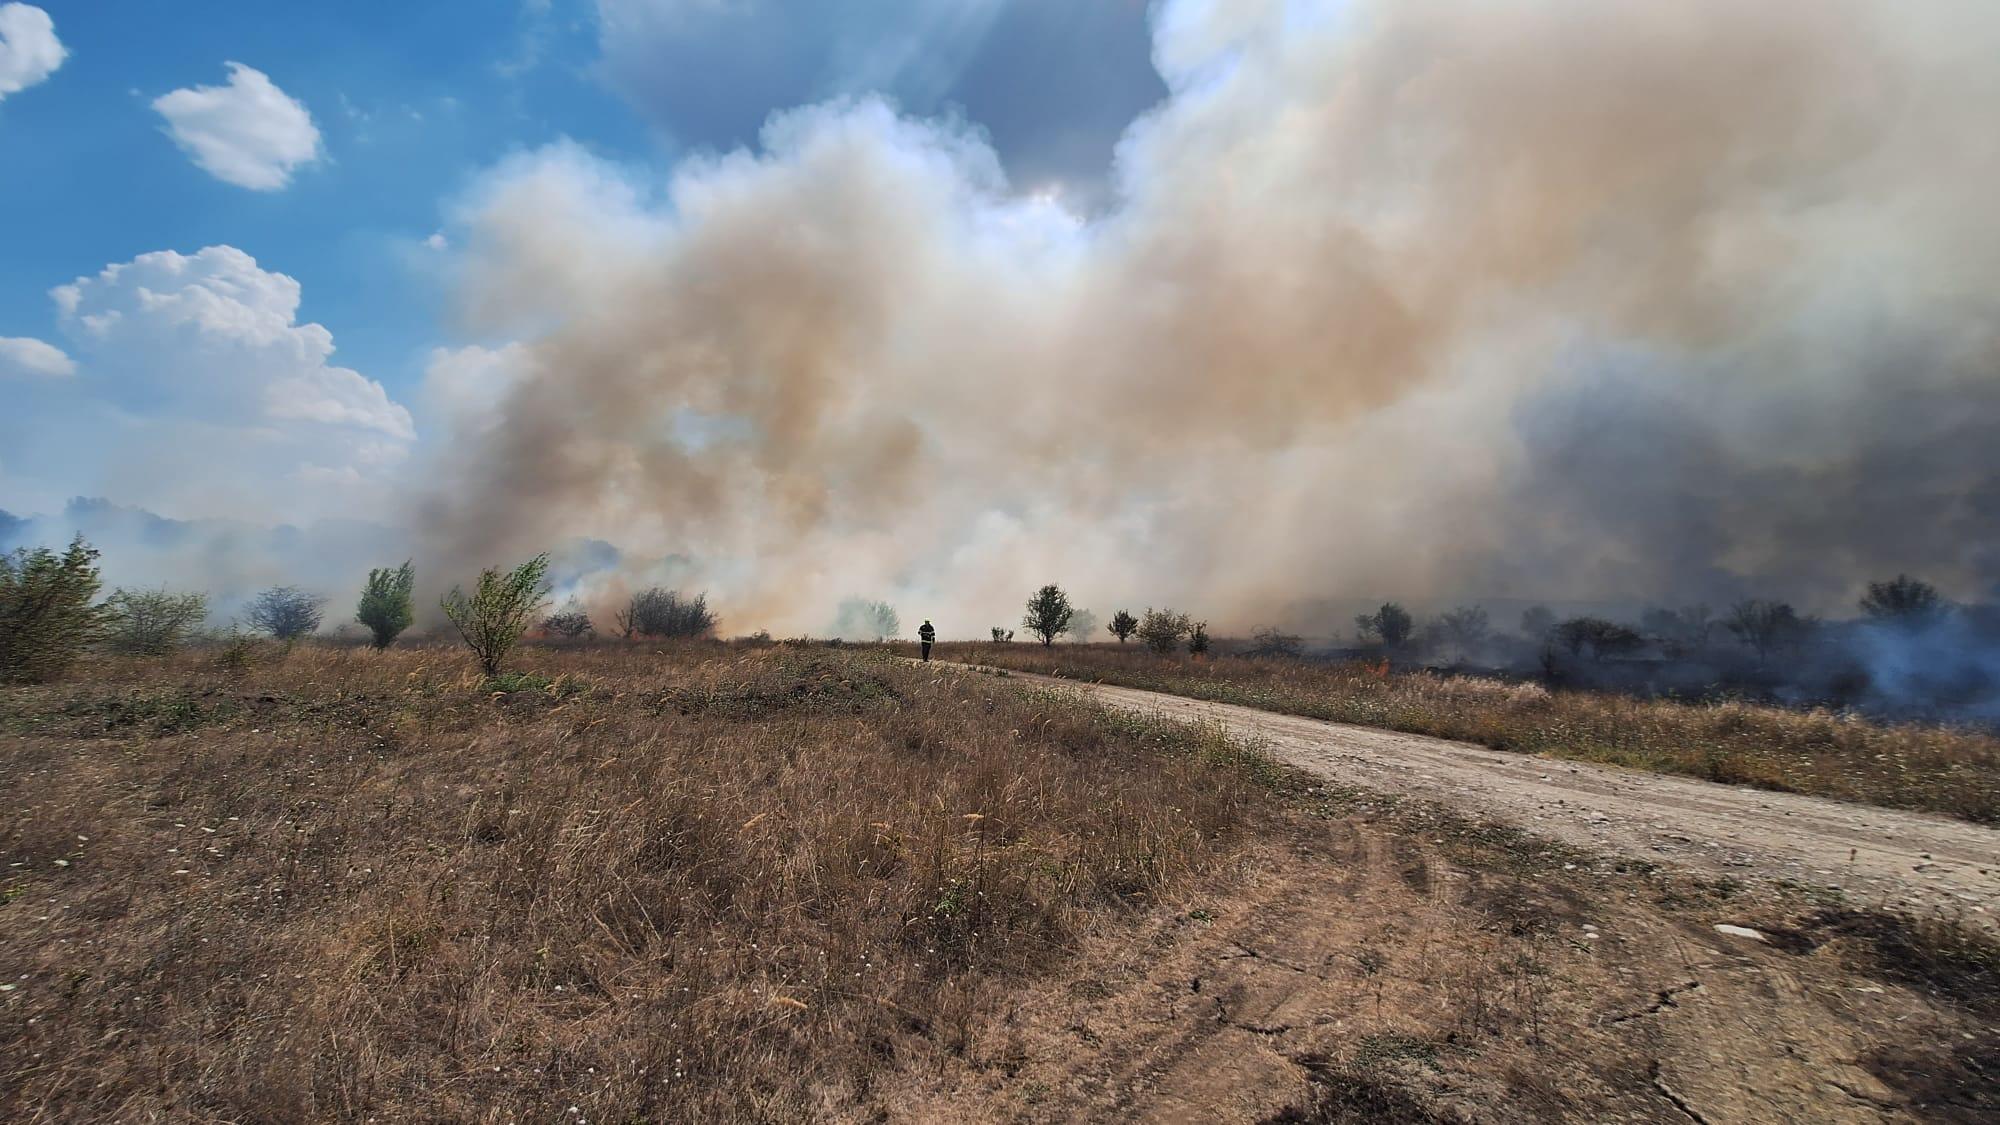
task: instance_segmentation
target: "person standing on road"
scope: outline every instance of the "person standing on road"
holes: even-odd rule
[[[920,642],[922,660],[928,663],[936,635],[935,629],[930,621],[926,618],[918,631]]]

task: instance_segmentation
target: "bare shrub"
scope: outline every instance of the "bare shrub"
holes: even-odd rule
[[[1270,658],[1287,658],[1299,656],[1303,650],[1303,642],[1301,636],[1286,633],[1275,626],[1254,628],[1250,645],[1246,650],[1246,655]]]
[[[46,548],[22,548],[0,555],[0,681],[40,682],[62,674],[98,635],[105,617],[100,607],[91,605],[101,583],[95,561],[99,553],[78,536],[61,555]]]
[[[712,635],[718,625],[718,618],[707,605],[705,592],[689,598],[674,590],[652,587],[633,595],[625,609],[615,615],[620,634],[627,638],[689,639]]]
[[[1859,601],[1859,607],[1870,618],[1912,628],[1921,628],[1936,622],[1945,615],[1949,607],[1935,587],[1929,583],[1900,573],[1894,579],[1884,582],[1869,582],[1866,594]]]
[[[1013,641],[1015,634],[1013,630],[995,626],[991,628],[991,638],[994,643],[1007,643]]]
[[[594,626],[588,614],[579,602],[572,598],[558,611],[551,614],[543,620],[541,628],[546,635],[567,640],[576,640],[591,635],[594,631]]]
[[[107,616],[105,638],[107,645],[115,651],[128,654],[161,655],[178,649],[207,616],[206,596],[199,593],[177,593],[161,588],[150,590],[116,590],[105,602]]]
[[[246,611],[246,618],[252,626],[280,640],[289,641],[313,633],[321,624],[324,601],[294,586],[281,586],[264,590],[250,603]]]
[[[507,653],[513,648],[546,603],[548,556],[543,553],[505,573],[493,567],[482,571],[472,595],[456,587],[440,602],[443,610],[488,676],[496,675]]]

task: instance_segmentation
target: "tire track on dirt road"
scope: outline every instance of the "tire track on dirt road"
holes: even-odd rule
[[[1219,724],[1233,736],[1259,743],[1276,759],[1344,785],[1430,800],[1569,844],[1731,878],[1777,880],[1840,891],[1858,904],[1926,912],[1940,910],[1988,930],[2000,929],[2000,830],[1927,814],[1714,783],[1678,776],[1500,751],[1466,743],[1331,722],[1141,690],[1009,671],[1004,676],[1019,683],[1079,692],[1106,705],[1151,716]],[[970,664],[944,666],[993,674]]]

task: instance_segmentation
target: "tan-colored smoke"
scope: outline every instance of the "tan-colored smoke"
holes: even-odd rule
[[[632,560],[673,556],[737,628],[820,629],[843,595],[881,597],[960,636],[1013,620],[1033,585],[1054,579],[1100,611],[1172,602],[1237,628],[1315,596],[1658,598],[1797,581],[1804,598],[1838,599],[1870,572],[1921,568],[1960,592],[2000,576],[1995,532],[1972,530],[2000,464],[1965,426],[1997,420],[2000,152],[2000,8],[1955,0],[1680,0],[1676,3],[1172,0],[1156,10],[1156,59],[1173,93],[1122,140],[1109,211],[1080,219],[1055,196],[1016,191],[973,127],[905,118],[871,100],[805,107],[773,119],[759,151],[685,161],[660,183],[561,145],[501,168],[474,207],[465,301],[473,325],[519,343],[439,357],[433,407],[451,420],[422,516],[435,556],[460,566],[511,558],[573,535],[611,540]],[[1907,515],[1911,493],[1956,513],[1927,528]]]

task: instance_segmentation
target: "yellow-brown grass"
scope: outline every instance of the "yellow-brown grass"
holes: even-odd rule
[[[1505,750],[1608,763],[1879,805],[1933,811],[1978,822],[2000,823],[2000,740],[1986,733],[1915,724],[1890,725],[1824,710],[1795,710],[1738,702],[1694,704],[1599,693],[1560,691],[1469,676],[1389,672],[1379,666],[1223,656],[1156,655],[1135,645],[941,645],[938,658],[1128,686],[1300,715],[1474,742]]]
[[[524,651],[518,676],[485,683],[456,650],[299,649],[90,662],[63,685],[0,690],[0,843],[7,865],[0,889],[0,1100],[14,1120],[794,1120],[858,1112],[874,1075],[962,1049],[971,1012],[1062,953],[1092,920],[1144,909],[1154,895],[1227,859],[1264,809],[1248,760],[1200,733],[1117,720],[1089,708],[849,652],[709,645],[678,649],[580,648]]]

